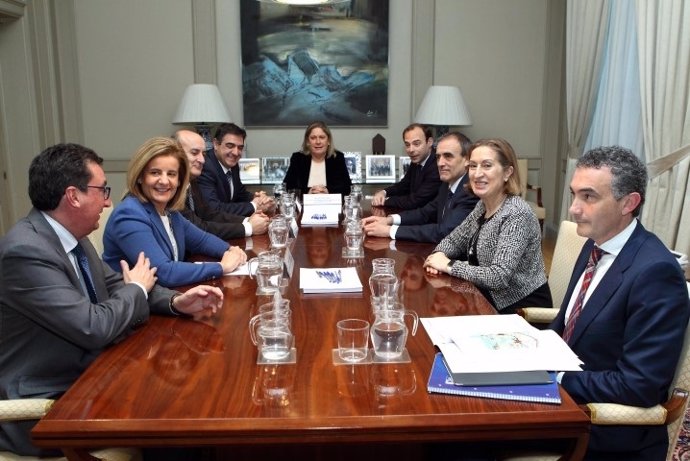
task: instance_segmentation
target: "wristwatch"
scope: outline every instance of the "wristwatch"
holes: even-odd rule
[[[454,260],[449,260],[448,265],[447,263],[447,267],[449,274],[452,270],[452,267],[454,263]]]

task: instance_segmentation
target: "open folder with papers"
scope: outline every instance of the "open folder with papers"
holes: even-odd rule
[[[549,382],[547,371],[580,371],[582,363],[560,336],[551,330],[538,330],[518,315],[480,315],[468,316],[422,318],[421,321],[434,345],[439,348],[453,378],[468,384],[516,384],[520,382]]]

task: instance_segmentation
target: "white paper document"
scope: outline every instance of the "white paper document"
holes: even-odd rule
[[[521,317],[514,315],[486,315],[422,318],[421,321],[431,340],[441,351],[452,373],[481,373],[543,370],[552,371],[580,371],[582,363],[560,336],[552,330],[538,330]]]
[[[228,273],[224,273],[224,275],[237,276],[255,275],[256,271],[259,265],[255,263],[249,264],[249,262],[245,262],[239,266],[233,271]],[[251,269],[251,274],[249,273]]]
[[[339,205],[323,205],[321,206],[305,206],[301,221],[301,226],[337,226],[339,223],[339,217],[342,207]]]
[[[301,225],[308,226],[331,226],[339,224],[339,215],[342,209],[342,201],[341,194],[305,194],[303,197],[304,205],[304,209],[302,214]]]
[[[305,294],[312,293],[339,293],[361,292],[363,287],[358,274],[356,268],[352,267],[344,268],[300,268],[300,288]]]

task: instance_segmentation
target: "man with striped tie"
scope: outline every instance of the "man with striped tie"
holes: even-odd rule
[[[615,146],[596,148],[585,153],[578,161],[570,186],[573,201],[569,211],[577,225],[578,234],[588,238],[577,261],[559,314],[550,327],[559,333],[584,363],[583,371],[559,373],[559,382],[578,403],[601,402],[650,407],[666,401],[679,357],[690,312],[690,304],[684,276],[675,258],[658,238],[644,228],[637,218],[644,202],[647,179],[646,166],[628,149]],[[653,461],[666,459],[668,437],[666,426],[614,426],[592,425],[586,460],[636,460]]]

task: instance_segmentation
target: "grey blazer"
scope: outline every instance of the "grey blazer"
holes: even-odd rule
[[[141,288],[133,284],[124,284],[121,274],[115,272],[102,262],[87,237],[81,240],[88,259],[99,303],[94,305],[83,293],[77,274],[57,235],[40,212],[32,208],[28,216],[19,221],[0,241],[0,399],[33,398],[56,398],[63,394],[104,348],[122,339],[147,320],[150,312],[170,313],[169,304],[173,291],[157,286],[149,293],[148,302]],[[31,444],[28,432],[36,421],[0,424],[0,449],[27,455],[42,453]]]

